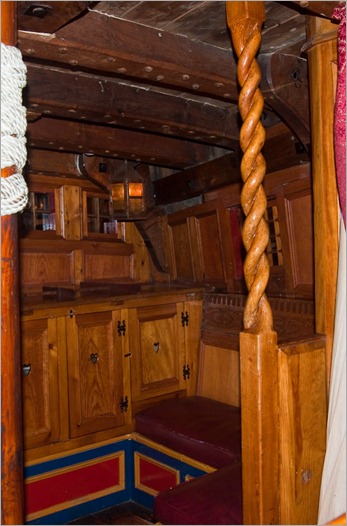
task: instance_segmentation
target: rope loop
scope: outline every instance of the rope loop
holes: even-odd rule
[[[12,166],[16,166],[18,173],[13,174],[8,177],[1,177],[1,216],[17,213],[25,207],[28,200],[28,191],[26,183],[21,172],[26,164],[27,156],[25,135],[27,126],[26,115],[26,109],[22,104],[22,90],[26,84],[26,75],[27,69],[22,59],[21,52],[15,47],[1,43],[1,169],[8,168]]]

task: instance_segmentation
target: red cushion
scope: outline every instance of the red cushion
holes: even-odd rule
[[[219,468],[241,460],[241,421],[240,408],[231,406],[208,398],[195,396],[193,397],[169,399],[161,402],[136,414],[135,419],[137,432],[159,443],[185,455],[214,467]]]
[[[155,519],[162,524],[167,525],[238,525],[242,525],[242,476],[240,463],[235,463],[214,472],[184,483],[157,495],[154,502],[154,511]]]

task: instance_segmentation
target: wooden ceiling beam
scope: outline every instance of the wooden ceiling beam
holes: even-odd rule
[[[27,110],[36,114],[44,114],[78,120],[83,119],[101,124],[109,124],[172,136],[176,136],[229,148],[237,147],[239,138],[238,107],[227,103],[207,102],[203,99],[199,100],[171,92],[165,92],[119,80],[99,77],[84,73],[78,73],[58,68],[27,63],[27,87],[25,99]]]
[[[304,9],[308,11],[308,13],[324,17],[330,19],[332,18],[333,11],[336,6],[341,2],[337,1],[325,1],[303,0],[299,1],[293,0],[293,4],[295,4]]]
[[[50,35],[18,31],[18,46],[24,56],[57,64],[63,64],[95,71],[111,75],[136,79],[167,87],[174,87],[187,92],[200,93],[226,100],[237,101],[238,96],[236,78],[236,67],[232,51],[224,49],[182,36],[159,30],[129,21],[105,16],[96,12],[88,12],[87,14],[64,27],[54,35]]]
[[[299,57],[282,53],[270,53],[259,55],[258,60],[262,73],[262,77],[260,87],[268,106],[287,124],[302,143],[305,146],[309,145],[311,140],[310,133],[309,94],[308,81],[307,60]]]
[[[34,122],[29,123],[27,129],[28,147],[78,153],[93,153],[97,155],[124,159],[177,169],[181,169],[201,163],[220,156],[228,152],[227,150],[211,146],[194,143],[173,138],[121,129],[109,126],[102,126],[86,123],[44,117]]]

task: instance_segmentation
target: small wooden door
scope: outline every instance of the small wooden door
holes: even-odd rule
[[[184,303],[172,303],[142,307],[129,310],[129,323],[130,349],[132,353],[131,364],[132,396],[133,402],[185,389],[185,383],[183,369],[185,358],[185,341],[184,326],[182,322],[182,314],[184,315]]]
[[[40,446],[58,441],[60,434],[61,423],[60,419],[59,382],[59,371],[57,319],[53,318],[22,321],[21,334],[21,347],[22,369],[23,376],[22,381],[23,416],[24,426],[24,440],[26,449]],[[64,342],[62,352],[65,352]]]
[[[123,364],[127,348],[126,321],[126,311],[117,310],[109,311],[76,314],[67,320],[68,374],[70,417],[70,436],[75,437],[112,428],[126,423],[130,411],[129,406],[129,393],[124,393],[123,380]]]

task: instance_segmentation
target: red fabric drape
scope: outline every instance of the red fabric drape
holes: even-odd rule
[[[341,210],[343,217],[345,227],[346,229],[346,4],[335,7],[332,18],[339,21],[338,38],[338,66],[337,87],[334,120],[334,140],[337,180]]]

